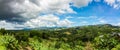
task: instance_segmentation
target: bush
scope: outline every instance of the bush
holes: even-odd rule
[[[112,47],[112,50],[120,50],[120,44],[116,45],[113,49]]]
[[[0,50],[7,50],[5,46],[0,46]]]
[[[41,43],[37,40],[31,38],[29,41],[29,45],[35,50],[41,50]]]
[[[16,40],[14,36],[6,35],[2,36],[0,36],[0,46],[3,46],[7,48],[8,49],[16,50],[19,49],[18,45],[18,41]]]
[[[106,35],[102,35],[100,36],[95,38],[94,40],[95,44],[94,44],[96,48],[100,48],[100,49],[104,48],[108,48],[111,49],[118,44],[118,42],[114,37],[110,38],[112,37],[108,34],[104,34]]]

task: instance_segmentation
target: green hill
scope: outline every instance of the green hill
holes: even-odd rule
[[[3,50],[120,50],[120,28],[119,26],[115,26],[108,24],[98,24],[100,25],[95,25],[81,26],[66,28],[58,28],[46,29],[42,29],[36,30],[38,29],[22,30],[6,30],[2,28],[0,31],[0,48]]]

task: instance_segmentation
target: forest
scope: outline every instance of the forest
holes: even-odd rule
[[[79,26],[67,28],[50,29],[44,29],[38,30],[34,29],[28,30],[6,30],[3,28],[0,29],[0,50],[120,50],[120,28],[119,26],[115,26],[108,24],[98,24],[100,25],[95,25]]]

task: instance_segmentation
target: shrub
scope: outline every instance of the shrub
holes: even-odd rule
[[[100,49],[104,48],[108,48],[111,49],[115,46],[116,46],[118,42],[114,37],[110,38],[112,37],[108,34],[104,34],[106,35],[102,35],[100,36],[95,38],[94,40],[95,44],[94,44],[96,48],[102,48]]]
[[[10,49],[15,50],[19,48],[18,45],[18,41],[13,37],[15,36],[5,35],[4,36],[0,36],[0,46],[4,46],[8,49]]]

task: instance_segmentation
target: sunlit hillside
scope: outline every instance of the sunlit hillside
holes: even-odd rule
[[[55,30],[51,29],[53,30],[48,29],[44,30],[6,30],[2,28],[0,31],[0,50],[120,50],[120,27],[118,26],[113,26],[109,24],[104,24],[106,25],[92,25],[86,26],[74,27],[63,29],[56,30],[55,28]]]

